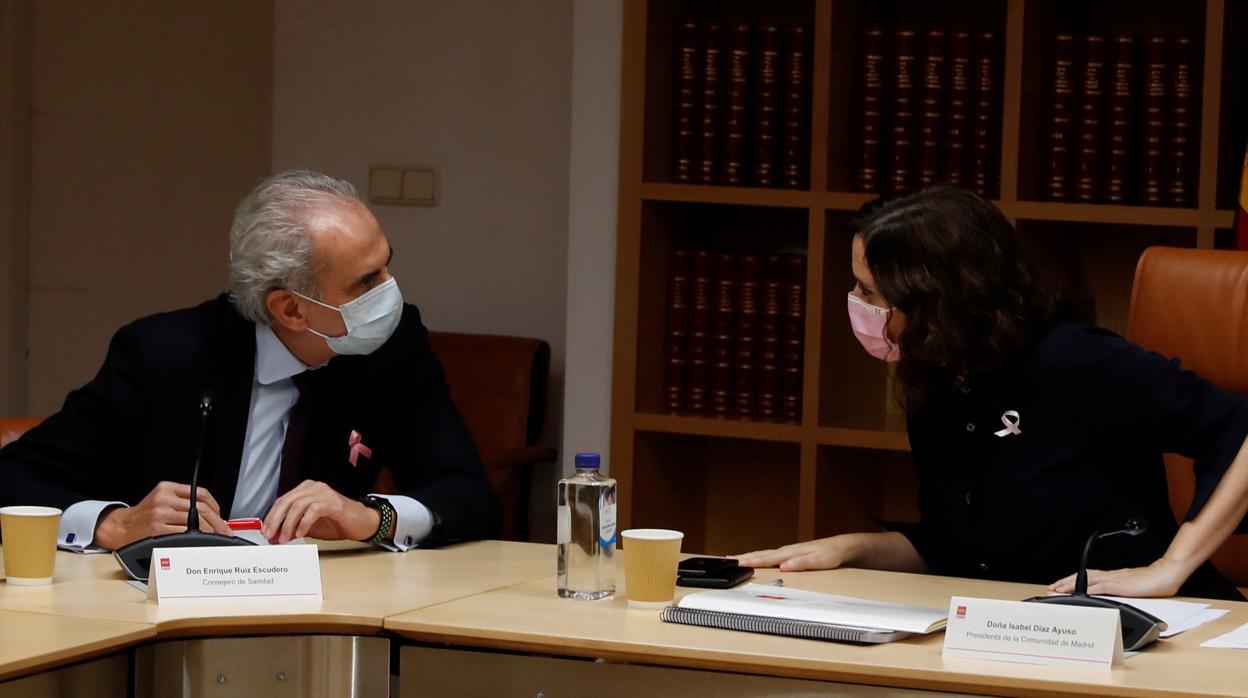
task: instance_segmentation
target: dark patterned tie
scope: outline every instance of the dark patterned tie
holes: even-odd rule
[[[282,452],[281,469],[277,497],[281,496],[299,484],[303,478],[304,468],[304,454],[307,443],[308,430],[312,408],[313,396],[311,372],[305,371],[293,376],[293,380],[299,391],[299,396],[290,411]]]

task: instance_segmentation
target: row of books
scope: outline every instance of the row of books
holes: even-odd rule
[[[1076,36],[1060,33],[1053,38],[1044,194],[1049,200],[1180,206],[1194,206],[1194,124],[1193,47],[1189,37],[1151,37],[1142,42],[1131,36],[1116,36],[1110,43],[1101,35]]]
[[[864,34],[858,95],[859,150],[854,184],[859,191],[871,192],[915,189],[940,181],[961,185],[989,199],[998,195],[999,173],[1001,81],[998,75],[998,42],[995,33],[935,30],[920,32],[910,29],[887,31],[873,27]]]
[[[669,412],[800,421],[805,314],[806,257],[795,255],[765,255],[713,252],[705,250],[677,250],[670,252],[668,271],[668,296],[665,340],[664,405]]]
[[[678,29],[675,111],[674,178],[677,182],[769,187],[778,186],[797,188],[804,185],[807,176],[809,77],[809,43],[807,27],[729,23],[684,21]]]

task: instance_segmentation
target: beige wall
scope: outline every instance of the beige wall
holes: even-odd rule
[[[573,470],[572,456],[575,451],[601,451],[606,471],[610,469],[609,451],[617,217],[623,0],[576,0],[574,8],[571,139],[569,168],[568,287],[567,338],[563,471],[569,474]]]
[[[121,3],[35,1],[32,26],[31,220],[29,242],[29,413],[47,414],[58,408],[66,392],[88,380],[99,366],[113,331],[141,315],[196,303],[222,291],[226,277],[226,237],[234,205],[270,169],[272,8],[263,1],[196,2],[133,1]]]
[[[558,445],[562,411],[568,229],[568,151],[572,0],[546,0],[521,2],[418,0],[354,3],[331,0],[277,0],[276,7],[273,168],[308,167],[344,177],[365,191],[369,163],[427,163],[441,170],[441,201],[433,208],[373,206],[396,251],[392,268],[407,299],[421,307],[426,324],[433,329],[535,336],[552,345],[552,377],[547,424],[548,442]],[[553,499],[553,482],[547,474],[536,487],[545,499]]]

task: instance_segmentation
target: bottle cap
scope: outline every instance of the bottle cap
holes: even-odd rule
[[[575,468],[580,469],[598,469],[601,463],[601,459],[599,453],[593,452],[577,453],[574,459]]]

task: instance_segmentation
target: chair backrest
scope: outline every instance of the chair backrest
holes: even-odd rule
[[[0,448],[2,448],[22,435],[28,430],[41,423],[42,418],[20,417],[10,417],[8,418],[0,418]]]
[[[444,370],[452,399],[465,421],[486,467],[486,474],[499,498],[502,524],[499,538],[506,540],[528,540],[528,502],[532,464],[554,460],[554,450],[536,447],[543,425],[550,356],[549,344],[539,339],[430,331],[429,341]]]
[[[1221,387],[1248,395],[1248,252],[1153,247],[1145,250],[1138,263],[1131,300],[1127,339],[1147,349],[1181,361],[1183,366]],[[1194,477],[1189,460],[1173,454],[1166,454],[1166,466],[1171,506],[1179,521],[1185,515],[1194,491]],[[1213,557],[1214,565],[1237,586],[1248,586],[1248,536],[1233,536]]]
[[[535,444],[542,430],[550,355],[549,344],[537,339],[491,335],[442,332],[429,332],[429,341],[445,372],[452,399],[466,422],[483,460],[488,462],[501,454]]]

